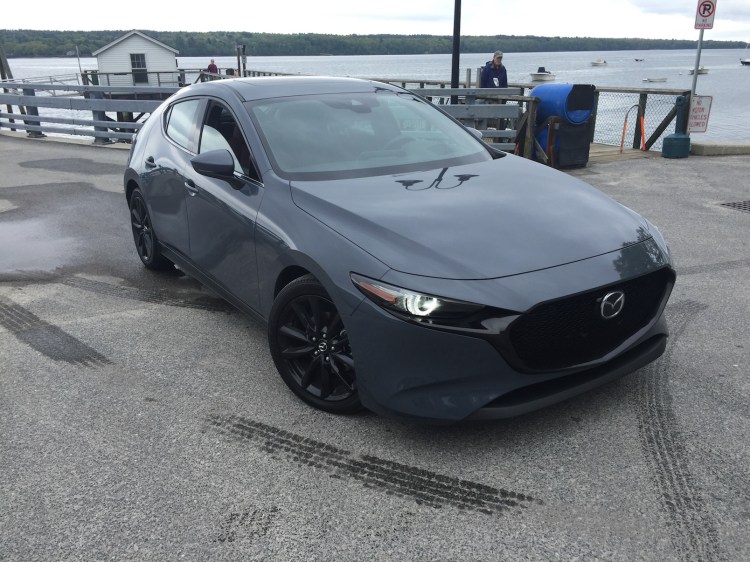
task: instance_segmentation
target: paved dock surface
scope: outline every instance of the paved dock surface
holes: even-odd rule
[[[435,428],[409,425],[368,414],[341,418],[310,409],[292,395],[277,376],[267,349],[264,326],[239,314],[187,276],[146,272],[136,257],[121,182],[128,149],[0,136],[0,560],[571,560],[749,560],[750,548],[750,158],[742,156],[592,160],[586,168],[568,171],[651,219],[668,239],[678,267],[678,280],[667,310],[672,333],[666,354],[655,363],[612,384],[542,411],[510,420]]]

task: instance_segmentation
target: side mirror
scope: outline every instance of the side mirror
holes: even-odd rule
[[[481,132],[481,131],[471,127],[467,127],[468,130],[476,137],[480,139],[484,138]]]
[[[205,176],[223,180],[228,182],[231,187],[238,190],[242,188],[245,184],[242,180],[235,176],[235,163],[232,155],[227,149],[218,149],[199,154],[190,160],[194,170],[200,174]]]

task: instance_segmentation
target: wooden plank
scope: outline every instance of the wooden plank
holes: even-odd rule
[[[159,100],[124,100],[71,98],[67,97],[63,98],[50,96],[31,96],[7,94],[0,94],[0,103],[38,107],[43,107],[76,110],[103,111],[113,112],[118,111],[126,111],[151,113],[163,102]]]
[[[522,112],[522,107],[515,105],[491,104],[476,104],[474,105],[445,105],[440,107],[443,111],[458,119],[484,119],[491,118],[514,119],[519,118]]]
[[[119,129],[129,129],[138,130],[142,127],[144,123],[136,122],[122,122],[106,120],[105,121],[46,116],[35,116],[0,112],[0,118],[17,119],[23,120],[27,122],[40,123],[52,123],[78,125],[96,127],[115,127]],[[0,127],[6,124],[0,122]]]
[[[82,94],[86,92],[119,93],[127,93],[136,95],[161,94],[171,94],[176,92],[181,88],[172,86],[167,87],[155,86],[98,86],[86,85],[38,83],[16,82],[3,82],[3,88],[26,89],[32,89],[46,91],[60,91],[79,92]]]
[[[521,96],[524,91],[520,88],[411,88],[410,91],[424,97],[430,97],[434,96],[443,97],[449,97],[455,95],[462,97],[464,96],[477,97],[494,97]]]

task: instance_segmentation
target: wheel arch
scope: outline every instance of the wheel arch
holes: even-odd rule
[[[283,288],[294,280],[309,274],[320,282],[308,269],[298,265],[290,265],[282,270],[277,277],[274,288],[273,297],[275,299]]]
[[[134,178],[130,177],[131,178],[126,178],[125,185],[125,191],[126,201],[129,206],[131,197],[134,190],[140,187],[137,182]]]

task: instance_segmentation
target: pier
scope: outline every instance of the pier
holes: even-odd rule
[[[0,131],[23,132],[36,139],[52,134],[93,139],[94,145],[129,141],[151,112],[166,98],[187,83],[216,79],[226,79],[227,75],[211,75],[199,69],[180,69],[157,77],[159,86],[136,86],[110,85],[111,77],[103,73],[64,76],[15,81],[11,79],[2,81],[0,96]],[[534,118],[538,100],[530,94],[537,83],[512,84],[507,89],[483,89],[475,87],[468,70],[464,82],[458,89],[451,89],[449,81],[402,78],[370,78],[375,80],[398,85],[430,100],[467,125],[480,130],[486,142],[498,148],[555,165],[550,141],[554,141],[554,131],[551,127],[547,146],[541,147],[534,137],[539,128]],[[678,98],[687,99],[682,111],[689,107],[690,90],[676,89],[596,87],[590,134],[590,157],[624,158],[645,157],[661,150],[663,138],[676,131]],[[693,154],[750,154],[750,145],[743,143],[704,143],[690,139]],[[284,75],[267,71],[243,70],[247,77]],[[636,109],[627,123],[628,107]],[[497,122],[505,123],[504,127],[486,126]],[[118,74],[117,84],[122,84],[122,77]],[[535,126],[523,128],[529,122]]]

